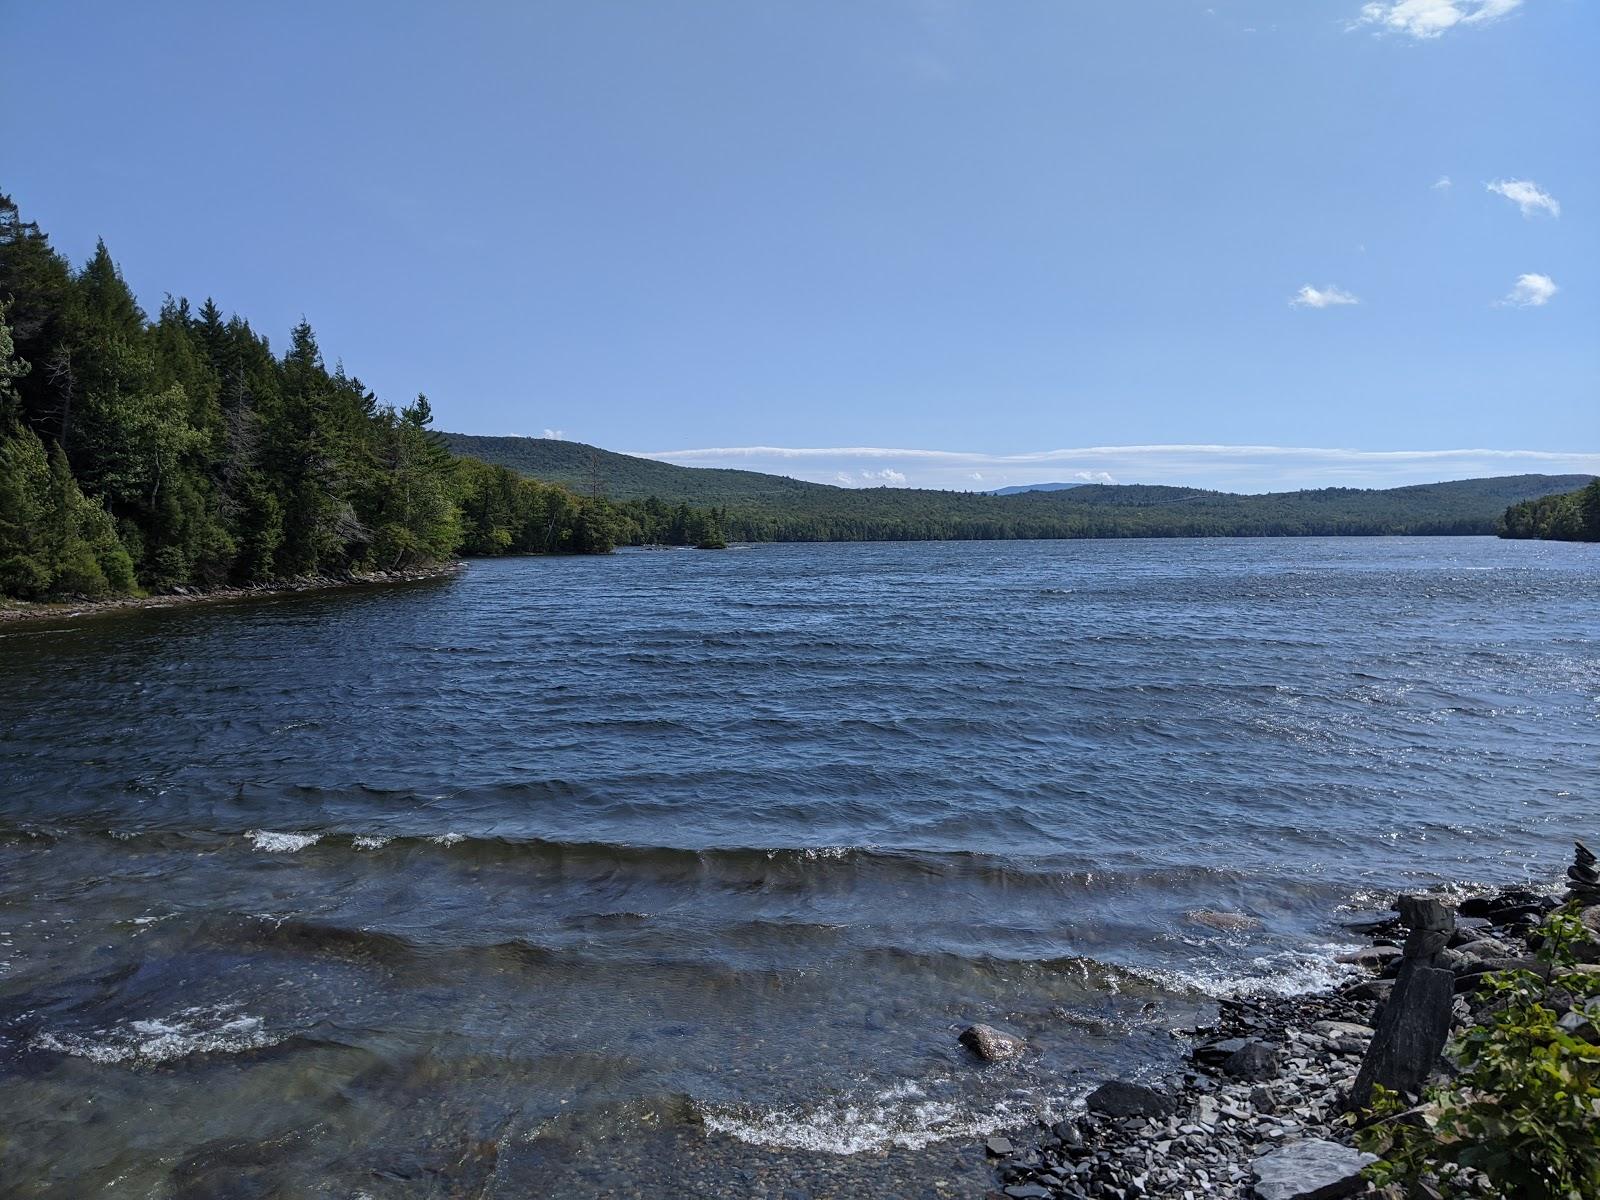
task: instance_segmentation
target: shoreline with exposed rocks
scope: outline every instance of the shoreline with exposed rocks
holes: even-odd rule
[[[1378,1084],[1407,1097],[1443,1075],[1445,1041],[1481,1019],[1480,982],[1492,972],[1519,969],[1549,972],[1534,958],[1529,936],[1560,901],[1555,889],[1508,888],[1450,903],[1435,895],[1400,895],[1391,914],[1346,923],[1345,929],[1371,943],[1339,959],[1364,974],[1323,992],[1293,996],[1262,995],[1221,1001],[1215,1024],[1173,1032],[1191,1043],[1183,1066],[1156,1081],[1107,1080],[1087,1096],[1084,1110],[1072,1118],[988,1138],[983,1145],[997,1176],[990,1200],[1123,1200],[1234,1197],[1240,1200],[1332,1200],[1373,1191],[1362,1171],[1375,1157],[1357,1150],[1350,1104]],[[1600,888],[1592,857],[1580,844],[1566,899],[1578,901],[1594,950],[1600,950]],[[1003,1059],[1026,1051],[1020,1039],[990,1026],[974,1026],[960,1038],[978,1058]],[[1598,1036],[1594,1014],[1570,1010],[1562,1021]]]
[[[377,585],[419,582],[455,576],[465,568],[466,562],[453,560],[442,564],[398,570],[315,575],[256,585],[231,586],[211,589],[179,587],[170,592],[146,596],[54,601],[0,601],[0,623],[66,620],[132,610],[161,609],[190,604],[267,598],[300,593]]]

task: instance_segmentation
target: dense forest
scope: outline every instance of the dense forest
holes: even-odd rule
[[[1558,540],[1600,542],[1600,478],[1580,489],[1564,493],[1544,496],[1511,505],[1502,516],[1499,527],[1500,536],[1508,538],[1534,538]]]
[[[1492,534],[1507,504],[1588,483],[1589,476],[1524,475],[1385,489],[1334,488],[1253,495],[1164,486],[1094,485],[1008,495],[902,488],[844,488],[745,471],[684,467],[550,439],[444,434],[451,447],[543,480],[589,487],[623,499],[647,496],[718,506],[727,537],[749,541],[826,541],[1118,537]]]
[[[227,315],[209,299],[197,308],[169,296],[153,321],[141,309],[103,242],[83,268],[74,270],[8,197],[0,196],[0,595],[29,599],[269,583],[292,578],[410,568],[468,554],[603,552],[620,542],[718,543],[718,513],[677,505],[617,502],[528,478],[503,466],[458,459],[430,427],[432,411],[425,395],[398,409],[383,403],[340,364],[329,370],[309,323],[297,325],[282,356],[241,317]]]

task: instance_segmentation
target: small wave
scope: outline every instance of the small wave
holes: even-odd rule
[[[765,852],[768,860],[795,859],[802,861],[812,861],[824,859],[844,859],[857,851],[868,852],[875,850],[875,846],[865,845],[860,847],[833,846],[784,848],[769,849]]]
[[[305,849],[321,840],[322,833],[288,832],[278,832],[263,830],[248,831],[245,836],[250,839],[256,849],[270,853],[292,853]]]
[[[81,1057],[100,1064],[144,1063],[157,1064],[200,1054],[236,1053],[270,1047],[284,1039],[268,1032],[261,1018],[224,1009],[199,1007],[187,1009],[164,1019],[132,1021],[109,1029],[88,1034],[41,1032],[29,1043],[34,1049]]]
[[[1285,951],[1254,958],[1249,973],[1241,974],[1206,967],[1164,968],[1133,966],[1124,968],[1131,974],[1171,990],[1196,993],[1216,999],[1235,999],[1253,996],[1293,996],[1329,991],[1359,974],[1359,968],[1336,962],[1336,956],[1351,949],[1353,945],[1328,943],[1314,946],[1306,950]]]
[[[394,840],[392,836],[378,835],[359,835],[352,838],[352,848],[359,850],[373,850],[381,848]]]
[[[997,1101],[986,1107],[975,1107],[970,1099],[930,1095],[925,1084],[906,1080],[858,1098],[840,1097],[814,1106],[767,1109],[744,1106],[698,1106],[699,1116],[708,1130],[763,1147],[840,1155],[849,1155],[895,1148],[917,1150],[942,1140],[974,1138],[1039,1119],[1056,1120],[1071,1106],[1071,1097],[1015,1096]]]

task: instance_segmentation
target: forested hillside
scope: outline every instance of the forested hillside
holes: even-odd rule
[[[539,478],[565,482],[624,499],[653,495],[665,503],[714,503],[722,509],[726,535],[739,540],[782,541],[1191,536],[1274,536],[1416,534],[1491,534],[1507,504],[1588,483],[1589,476],[1521,475],[1377,490],[1341,488],[1250,495],[1161,486],[1095,485],[1003,495],[900,488],[853,489],[793,480],[753,472],[682,467],[559,440],[446,434],[447,445]]]
[[[618,541],[716,541],[716,515],[681,507],[617,504],[530,479],[501,466],[458,460],[429,428],[433,415],[424,395],[398,409],[381,401],[341,365],[329,371],[310,324],[300,322],[281,356],[248,322],[207,300],[197,308],[169,296],[153,320],[142,311],[103,242],[82,269],[73,269],[8,197],[0,196],[0,595],[29,599],[272,582],[288,578],[412,567],[467,553],[605,551]]]
[[[1578,490],[1554,495],[1548,495],[1509,506],[1501,520],[1499,530],[1501,537],[1600,542],[1600,479]]]
[[[587,495],[597,488],[616,500],[643,500],[653,496],[676,503],[715,506],[754,502],[789,502],[820,492],[838,492],[846,489],[769,474],[741,470],[681,467],[570,441],[544,438],[474,435],[448,432],[440,434],[446,445],[456,453],[505,466],[529,477],[562,484]]]

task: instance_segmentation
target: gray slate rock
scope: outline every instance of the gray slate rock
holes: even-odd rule
[[[1333,1142],[1313,1138],[1293,1142],[1256,1160],[1253,1165],[1256,1177],[1255,1194],[1260,1200],[1335,1200],[1356,1194],[1365,1186],[1360,1172],[1367,1165],[1376,1161],[1376,1156]]]
[[[1345,989],[1341,994],[1346,999],[1360,1001],[1388,1001],[1396,982],[1388,979],[1371,979],[1363,981]]]
[[[1455,926],[1455,912],[1449,905],[1431,896],[1403,895],[1398,898],[1395,906],[1400,915],[1401,922],[1409,929],[1414,931],[1421,930],[1451,932]]]
[[[1219,1067],[1246,1044],[1249,1039],[1238,1037],[1233,1037],[1197,1044],[1192,1051],[1192,1057],[1196,1062]]]
[[[1450,1030],[1456,981],[1452,972],[1411,961],[1403,969],[1377,1023],[1375,1033],[1352,1090],[1352,1104],[1363,1109],[1369,1104],[1375,1082],[1396,1093],[1416,1094],[1439,1061]]]
[[[1329,1020],[1315,1022],[1313,1026],[1314,1032],[1330,1037],[1343,1038],[1371,1038],[1375,1030],[1370,1026],[1352,1022]]]
[[[1278,1073],[1278,1049],[1260,1039],[1250,1039],[1227,1059],[1223,1065],[1223,1070],[1229,1075],[1238,1079],[1256,1081],[1271,1078]]]
[[[1114,1117],[1164,1117],[1176,1112],[1176,1103],[1171,1096],[1146,1086],[1122,1081],[1109,1081],[1090,1093],[1086,1100],[1088,1110]]]
[[[1446,949],[1452,933],[1442,930],[1416,929],[1409,934],[1403,948],[1404,958],[1432,960]]]
[[[1003,1061],[1021,1054],[1025,1046],[1022,1039],[985,1024],[975,1024],[962,1032],[959,1038],[960,1042],[986,1061]]]

